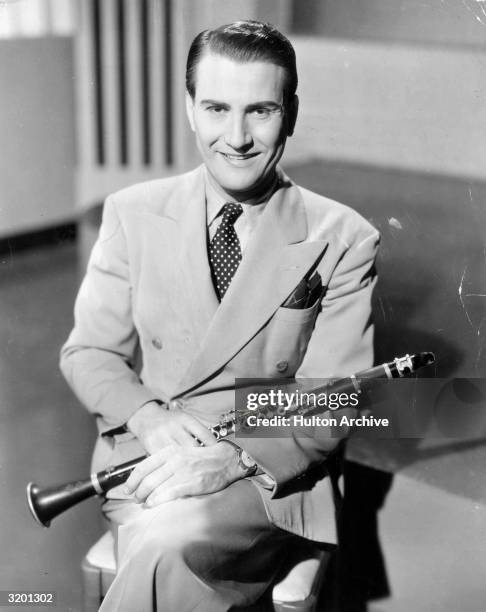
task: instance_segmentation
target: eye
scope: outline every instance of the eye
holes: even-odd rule
[[[218,115],[223,114],[226,109],[226,108],[222,106],[213,105],[206,108],[206,110],[212,114]]]
[[[262,119],[266,118],[270,116],[272,111],[270,109],[263,107],[256,107],[258,108],[254,108],[251,112],[252,115],[260,119]]]

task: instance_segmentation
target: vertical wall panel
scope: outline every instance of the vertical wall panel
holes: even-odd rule
[[[209,2],[189,0],[77,0],[80,17],[76,57],[79,156],[77,195],[79,207],[88,207],[102,200],[109,192],[134,183],[183,171],[199,163],[200,159],[185,117],[185,65],[188,48],[193,36],[202,29],[240,18],[256,18],[257,0],[239,1],[214,0]],[[287,20],[287,3],[271,2],[276,16],[274,20]]]
[[[193,21],[197,16],[198,6],[194,7],[195,15],[187,12],[187,0],[184,0],[170,12],[171,22],[170,27],[166,24],[166,31],[168,29],[178,34],[172,37],[172,42],[171,49],[173,61],[172,80],[172,101],[175,111],[173,119],[173,129],[175,136],[173,144],[173,150],[174,160],[177,165],[178,160],[183,160],[192,165],[191,150],[188,146],[188,134],[185,113],[179,111],[184,108],[185,101],[184,96],[185,89],[184,81],[181,77],[182,68],[186,58],[189,41],[192,35]]]
[[[129,155],[129,162],[137,166],[142,165],[142,138],[143,132],[141,87],[142,87],[140,70],[141,60],[140,34],[141,30],[141,20],[140,3],[132,0],[125,0],[126,19],[127,61],[126,67],[127,73],[128,128],[128,136],[130,144]]]
[[[165,161],[165,148],[164,144],[166,136],[165,131],[165,119],[167,115],[167,109],[165,105],[165,85],[164,44],[165,26],[163,6],[161,0],[153,0],[151,4],[151,8],[149,16],[149,28],[150,77],[152,85],[150,95],[150,122],[152,126],[152,154],[153,164],[157,167],[162,166]]]
[[[119,94],[119,118],[120,162],[123,166],[128,164],[128,149],[129,145],[127,129],[128,112],[127,99],[126,59],[127,55],[126,44],[126,26],[125,28],[126,17],[125,6],[123,0],[117,0],[116,13],[117,33],[116,31],[117,63],[117,67]]]
[[[101,165],[105,163],[106,154],[105,147],[105,134],[106,130],[103,111],[105,88],[102,71],[102,38],[103,34],[102,29],[102,11],[101,0],[92,0],[93,8],[91,16],[92,21],[91,26],[93,30],[93,73],[95,104],[94,110],[95,120],[96,149],[97,163]]]
[[[95,99],[93,67],[94,63],[94,47],[92,23],[92,3],[85,0],[77,0],[77,21],[79,25],[76,40],[76,56],[76,115],[77,119],[78,165],[82,168],[94,167],[96,158],[95,121]]]
[[[182,64],[175,64],[177,61],[174,51],[175,43],[176,39],[174,27],[174,8],[172,0],[163,0],[165,20],[164,21],[165,30],[164,61],[164,87],[165,113],[164,123],[165,129],[165,163],[170,166],[174,164],[176,160],[174,150],[174,138],[177,133],[174,129],[174,118],[178,115],[184,115],[184,103],[177,107],[175,106],[174,87],[178,87],[184,93],[184,80],[177,82],[174,76],[176,72],[183,74],[183,66],[185,66],[185,57]]]
[[[101,33],[102,81],[104,92],[102,105],[105,151],[105,163],[113,166],[119,164],[120,158],[120,96],[117,46],[117,0],[101,0]]]
[[[150,166],[152,150],[152,138],[150,118],[151,104],[151,94],[152,84],[149,64],[150,60],[149,20],[150,6],[153,0],[140,0],[141,19],[140,24],[141,29],[140,34],[141,62],[140,66],[141,82],[142,114],[142,161],[145,166]]]

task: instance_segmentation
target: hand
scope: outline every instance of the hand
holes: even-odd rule
[[[182,411],[172,410],[167,410],[154,402],[148,402],[137,411],[127,422],[128,429],[136,436],[145,450],[150,455],[170,445],[175,446],[194,447],[202,445],[210,447],[217,442],[211,432],[197,419]]]
[[[167,446],[139,463],[131,474],[125,485],[126,494],[135,493],[135,497],[138,502],[145,502],[146,507],[152,507],[181,497],[194,496],[216,492],[224,488],[244,475],[236,460],[234,448],[228,444],[219,443],[210,447]]]

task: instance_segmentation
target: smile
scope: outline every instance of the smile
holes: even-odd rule
[[[230,161],[243,161],[254,158],[254,157],[258,155],[258,153],[238,154],[232,154],[220,152],[222,156]]]

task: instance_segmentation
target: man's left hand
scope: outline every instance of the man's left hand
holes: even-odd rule
[[[146,458],[136,466],[126,483],[125,490],[127,494],[135,493],[135,497],[138,502],[145,502],[146,506],[150,507],[182,497],[194,496],[211,493],[218,491],[244,476],[235,458],[235,451],[232,445],[224,443],[219,443],[209,447],[189,447],[170,445]]]

